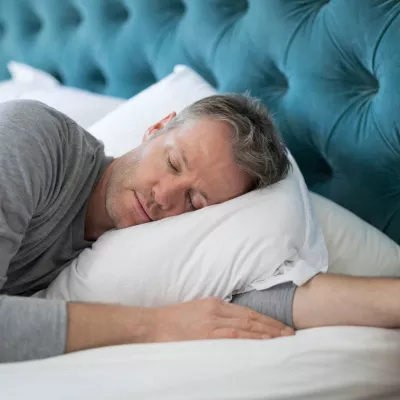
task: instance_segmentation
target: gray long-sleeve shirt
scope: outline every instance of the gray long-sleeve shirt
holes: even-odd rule
[[[85,210],[91,191],[111,161],[104,153],[103,145],[81,127],[63,114],[39,102],[26,100],[20,100],[0,104],[0,328],[0,362],[14,361],[40,358],[63,354],[66,341],[67,319],[66,305],[63,301],[45,300],[26,297],[45,287],[85,248],[92,244],[84,239]],[[245,305],[290,324],[294,286],[285,285],[278,289],[238,296],[232,301]]]
[[[0,293],[5,296],[0,297],[0,361],[19,360],[59,354],[64,351],[66,332],[66,306],[64,302],[13,297],[14,295],[27,296],[47,286],[83,249],[92,244],[84,239],[84,225],[87,202],[93,187],[111,160],[105,157],[102,144],[65,115],[39,102],[26,100],[0,103]]]

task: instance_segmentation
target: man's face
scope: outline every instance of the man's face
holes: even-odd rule
[[[222,122],[208,119],[202,119],[168,131],[148,140],[116,161],[107,186],[106,205],[107,212],[113,221],[116,228],[123,228],[177,215],[229,200],[247,192],[250,185],[250,177],[234,163],[230,142],[230,133],[228,125]],[[149,129],[145,136],[149,137],[163,127],[175,115],[171,115]]]

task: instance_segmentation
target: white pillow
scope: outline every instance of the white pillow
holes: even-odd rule
[[[106,153],[111,156],[118,157],[140,144],[145,131],[151,126],[173,111],[180,112],[188,105],[202,98],[216,94],[216,90],[199,75],[188,67],[179,64],[170,75],[149,87],[130,99],[124,104],[89,128],[89,132],[104,143]]]
[[[36,87],[31,84],[22,82],[16,82],[12,80],[6,80],[0,82],[0,103],[12,100],[19,99],[21,95],[28,90],[36,89]]]
[[[0,82],[0,102],[3,102],[21,98],[24,94],[24,93],[39,89],[51,90],[59,86],[58,80],[46,73],[28,66],[11,61],[8,64],[8,69],[12,75],[13,79]]]
[[[386,235],[351,212],[331,201],[312,192],[310,196],[324,234],[329,256],[329,273],[339,273],[358,276],[377,276],[400,277],[400,247]]]
[[[96,94],[84,90],[63,86],[56,79],[46,72],[27,65],[11,61],[8,65],[14,87],[12,91],[14,98],[38,100],[64,113],[77,122],[81,126],[86,129],[122,104],[124,100],[118,98]],[[4,96],[5,100],[11,100],[10,95],[8,99]],[[0,99],[1,101],[2,95],[0,90]]]
[[[46,72],[36,68],[32,67],[29,65],[13,61],[10,61],[7,65],[8,69],[13,81],[22,84],[31,85],[36,88],[45,89],[52,89],[57,88],[61,86],[57,79],[50,74]]]
[[[165,305],[213,295],[229,301],[232,295],[256,289],[261,290],[289,280],[300,286],[317,273],[327,270],[327,253],[322,233],[312,210],[307,188],[295,162],[292,158],[293,170],[286,179],[265,189],[254,191],[224,203],[207,207],[198,211],[117,231],[110,231],[99,238],[90,249],[86,249],[55,280],[41,296],[67,300],[113,302],[146,307]]]

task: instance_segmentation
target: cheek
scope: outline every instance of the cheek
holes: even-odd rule
[[[151,146],[146,146],[150,149],[145,148],[142,152],[140,161],[138,164],[135,176],[135,184],[141,186],[147,187],[155,185],[166,173],[166,166],[163,153],[156,149],[152,149]]]
[[[115,226],[119,229],[134,225],[135,223],[133,212],[133,192],[130,190],[115,190],[108,194],[107,201],[107,209],[111,218],[114,220]]]

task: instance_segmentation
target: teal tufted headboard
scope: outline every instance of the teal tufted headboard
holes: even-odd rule
[[[75,86],[106,94],[129,97],[170,73],[175,63],[189,64],[221,91],[250,91],[253,95],[261,97],[273,112],[287,144],[300,165],[310,189],[327,197],[346,207],[374,225],[400,244],[400,2],[393,0],[88,0],[0,0],[0,79],[7,79],[6,62],[12,59],[48,70],[67,85]]]

